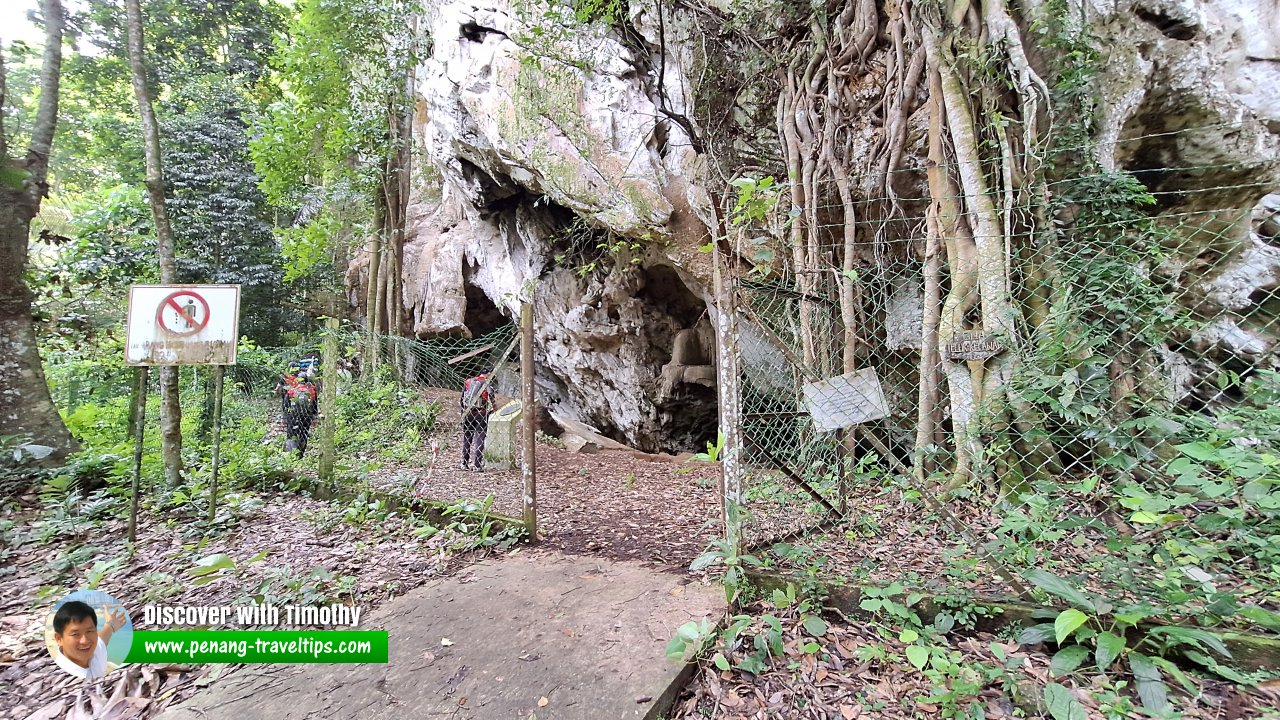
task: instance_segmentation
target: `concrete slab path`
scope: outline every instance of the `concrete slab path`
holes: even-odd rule
[[[665,645],[681,623],[718,615],[724,608],[722,591],[681,576],[628,563],[534,551],[484,561],[454,576],[424,585],[376,609],[361,628],[389,630],[390,662],[386,665],[250,665],[161,716],[162,720],[184,720],[450,718],[457,720],[652,720],[676,692],[682,668],[664,657]]]

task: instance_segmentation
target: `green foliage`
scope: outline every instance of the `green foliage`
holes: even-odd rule
[[[893,623],[905,624],[911,627],[922,627],[920,616],[911,608],[923,599],[923,595],[916,593],[907,593],[901,583],[893,583],[883,588],[869,587],[863,589],[859,608],[878,617],[882,617]]]
[[[1060,122],[1056,134],[1058,151],[1050,157],[1051,166],[1061,176],[1069,176],[1090,153],[1079,151],[1091,145],[1096,128],[1097,95],[1096,78],[1103,65],[1099,39],[1093,34],[1089,23],[1082,23],[1070,3],[1065,0],[1048,0],[1029,30],[1038,44],[1050,51],[1046,55],[1053,63],[1050,78],[1051,102],[1065,122]]]
[[[729,4],[730,16],[727,23],[727,27],[741,32],[750,33],[752,37],[765,37],[807,25],[817,4],[808,2],[795,2],[791,0],[732,0]]]
[[[1052,211],[1057,217],[1074,216],[1074,220],[1057,224],[1057,244],[1072,249],[1057,260],[1055,282],[1067,290],[1057,293],[1047,313],[1047,321],[1036,333],[1034,353],[1013,381],[1018,394],[1045,416],[1050,437],[1063,433],[1094,440],[1100,462],[1121,466],[1150,454],[1146,447],[1133,442],[1139,431],[1154,429],[1160,415],[1148,415],[1152,408],[1130,408],[1111,396],[1116,377],[1122,374],[1140,375],[1139,364],[1175,332],[1189,327],[1186,315],[1159,280],[1155,270],[1168,256],[1164,248],[1169,231],[1159,228],[1147,212],[1155,199],[1128,173],[1093,172],[1059,182]],[[1117,348],[1126,348],[1122,357],[1117,359]]]
[[[781,188],[774,185],[774,179],[771,175],[762,178],[748,177],[735,178],[731,183],[739,192],[730,215],[730,222],[735,225],[764,222],[775,209],[781,197]]]
[[[1170,233],[1156,225],[1148,210],[1157,202],[1144,185],[1127,172],[1105,172],[1097,171],[1059,182],[1053,210],[1058,217],[1074,212],[1074,220],[1059,225],[1060,243],[1072,251],[1062,254],[1060,269],[1063,285],[1072,289],[1067,308],[1072,311],[1068,318],[1087,330],[1079,338],[1066,338],[1075,333],[1060,321],[1055,338],[1065,341],[1061,352],[1074,355],[1136,343],[1141,347],[1151,347],[1161,342],[1183,323],[1178,307],[1158,281],[1153,269],[1169,256],[1162,246]]]
[[[77,539],[87,528],[87,523],[82,523],[79,511],[79,490],[73,478],[67,475],[56,475],[46,479],[40,488],[39,495],[43,511],[42,518],[37,524],[38,528],[36,538],[38,542],[46,542],[56,539]]]
[[[408,106],[405,78],[426,40],[412,35],[410,19],[420,8],[411,0],[303,0],[297,4],[287,35],[278,42],[279,78],[288,91],[256,120],[249,149],[261,178],[260,186],[270,204],[296,217],[294,224],[281,229],[280,239],[286,259],[286,278],[301,288],[333,291],[341,286],[341,271],[336,258],[346,257],[350,246],[376,231],[374,213],[390,158],[402,150],[390,140],[393,119],[402,116]]]
[[[415,452],[421,445],[422,439],[430,433],[441,410],[439,403],[424,401],[415,388],[403,385],[388,378],[353,385],[337,396],[337,433],[340,449],[352,453],[371,448],[390,448],[393,453],[405,454]]]
[[[247,118],[281,90],[270,76],[275,39],[283,27],[287,7],[273,0],[154,0],[146,7],[146,61],[161,128],[169,208],[176,234],[180,282],[236,282],[244,287],[242,329],[252,336],[269,338],[299,319],[279,309],[280,258],[270,237],[271,219],[255,183],[247,152]],[[136,106],[124,41],[124,14],[112,0],[87,0],[74,12],[70,23],[81,51],[64,50],[58,126],[51,171],[52,194],[32,228],[39,236],[32,249],[32,284],[44,335],[57,345],[74,345],[119,331],[121,303],[128,284],[155,282],[157,269],[151,214],[142,188],[143,164]],[[22,90],[26,109],[35,90]]]
[[[701,453],[697,453],[693,455],[692,459],[696,461],[715,463],[719,461],[719,457],[724,447],[725,441],[725,434],[718,429],[715,443],[708,441],[706,444],[706,451]]]
[[[358,527],[370,525],[377,527],[382,525],[395,517],[395,512],[391,508],[385,498],[379,497],[372,497],[366,492],[361,492],[344,508],[340,514],[341,519],[348,524]]]
[[[746,672],[759,673],[764,671],[770,659],[784,657],[785,653],[783,645],[783,626],[781,620],[773,614],[763,614],[759,616],[745,615],[736,615],[730,618],[730,623],[720,635],[721,656],[733,667]],[[728,662],[730,656],[734,659]]]
[[[495,497],[491,494],[479,501],[468,499],[452,504],[444,510],[444,515],[451,520],[445,528],[458,534],[459,539],[452,544],[453,549],[461,551],[492,547],[509,548],[525,536],[526,530],[523,525],[500,527],[498,522],[489,516]]]
[[[695,559],[690,566],[690,571],[698,571],[718,566],[723,566],[722,583],[725,589],[726,601],[731,605],[735,603],[745,589],[745,566],[761,567],[762,561],[754,555],[738,553],[737,548],[722,539],[712,541],[710,548]]]
[[[97,560],[85,573],[85,588],[93,590],[98,589],[102,582],[118,572],[126,565],[127,559],[123,557],[117,557],[109,560]]]
[[[179,595],[186,589],[186,584],[168,573],[160,572],[149,572],[143,578],[146,589],[138,601],[145,604],[152,603],[157,603]]]
[[[239,602],[250,604],[293,605],[316,606],[337,602],[353,597],[357,578],[350,575],[335,575],[329,568],[318,566],[303,574],[296,574],[288,568],[272,567],[265,570],[264,576],[255,587],[240,598]]]
[[[793,545],[786,543],[777,543],[772,546],[770,553],[780,561],[800,569],[804,575],[800,587],[801,597],[815,607],[820,607],[826,596],[826,586],[821,577],[822,570],[827,563],[827,556],[816,552],[813,548],[802,545]],[[775,605],[782,607],[775,596]]]
[[[55,353],[80,349],[87,343],[102,343],[108,354],[116,347],[122,333],[120,307],[130,284],[153,282],[158,279],[150,211],[140,188],[120,184],[89,193],[51,199],[42,206],[42,212],[32,228],[40,234],[40,241],[33,243],[26,279],[34,294],[33,311],[46,348]],[[105,363],[109,368],[119,365],[111,359]]]
[[[191,79],[214,75],[223,77],[251,92],[256,91],[272,69],[275,43],[285,27],[286,5],[272,0],[150,0],[146,8],[145,54],[155,82],[163,86],[182,87]],[[125,59],[125,17],[117,5],[107,0],[89,0],[83,20],[88,39],[114,59]]]
[[[1046,707],[1054,720],[1085,720],[1088,716],[1084,708],[1072,695],[1066,687],[1058,683],[1051,682],[1046,685],[1044,693],[1044,699]]]
[[[571,0],[575,20],[580,23],[587,24],[598,21],[613,25],[620,23],[627,17],[628,7],[628,0]]]
[[[1184,682],[1182,671],[1165,656],[1175,653],[1202,666],[1206,670],[1237,682],[1250,682],[1249,678],[1220,664],[1210,653],[1230,660],[1231,653],[1218,636],[1203,629],[1150,624],[1149,620],[1158,615],[1159,609],[1146,604],[1128,605],[1117,608],[1110,603],[1046,571],[1032,570],[1023,575],[1038,588],[1072,606],[1058,612],[1043,613],[1041,617],[1053,619],[1026,629],[1018,641],[1023,644],[1035,644],[1052,639],[1060,648],[1051,661],[1050,674],[1058,678],[1074,673],[1090,658],[1099,673],[1110,674],[1120,667],[1128,667],[1142,705],[1150,712],[1160,713],[1169,709],[1166,675]],[[1062,713],[1076,712],[1070,704],[1058,701]]]
[[[49,455],[52,449],[47,446],[33,445],[26,438],[15,436],[0,436],[0,497],[15,497],[21,490],[31,486],[33,482],[49,475],[49,470],[40,465],[39,461]]]
[[[557,265],[572,269],[578,277],[585,277],[598,271],[604,271],[620,262],[629,265],[639,265],[643,259],[641,255],[645,243],[652,238],[647,234],[639,239],[618,235],[610,231],[602,231],[591,226],[581,216],[577,216],[560,232],[555,240],[553,257]]]
[[[1280,443],[1276,428],[1280,426],[1280,376],[1263,370],[1239,385],[1240,399],[1207,413],[1172,414],[1136,419],[1119,426],[1128,442],[1114,442],[1113,467],[1131,471],[1089,475],[1069,480],[1057,478],[1032,483],[1019,506],[1006,509],[997,531],[1000,554],[1011,560],[1033,566],[1051,562],[1053,545],[1067,541],[1105,546],[1108,552],[1088,556],[1084,566],[1069,569],[1115,579],[1138,598],[1152,604],[1163,619],[1206,625],[1258,625],[1265,628],[1278,627],[1275,616],[1258,605],[1274,599],[1267,593],[1248,603],[1242,591],[1252,587],[1274,587],[1280,580],[1280,555],[1278,498]],[[1128,533],[1100,521],[1090,508],[1104,502],[1137,530]]]
[[[247,107],[238,93],[215,85],[188,87],[192,97],[162,124],[162,142],[168,187],[166,198],[176,242],[178,281],[192,283],[237,284],[241,286],[241,332],[259,342],[278,342],[281,332],[300,322],[279,303],[283,294],[282,259],[272,238],[271,213],[256,180],[248,145]]]
[[[780,241],[769,231],[770,221],[782,197],[782,186],[775,186],[773,176],[766,176],[762,178],[748,177],[735,178],[731,183],[737,190],[738,195],[730,215],[730,223],[743,229],[749,246],[741,250],[754,263],[753,274],[758,277],[768,275],[778,256]]]
[[[681,663],[688,663],[701,654],[714,635],[715,626],[710,620],[704,619],[700,621],[690,621],[683,624],[678,628],[676,633],[666,646],[665,655],[671,660]]]
[[[628,0],[518,0],[512,4],[514,13],[522,27],[510,37],[525,50],[538,67],[549,69],[559,66],[587,71],[593,66],[592,50],[605,47],[600,41],[604,27],[622,27],[628,20]]]
[[[56,245],[62,266],[46,277],[48,284],[120,292],[132,284],[158,281],[158,271],[155,260],[156,247],[151,214],[143,187],[135,185],[122,184],[103,188],[97,192],[74,196],[66,210],[72,219],[73,236],[61,246]]]
[[[189,581],[195,585],[205,585],[221,581],[232,583],[243,581],[251,567],[263,561],[269,554],[269,550],[264,550],[240,563],[228,555],[220,553],[208,555],[202,558],[186,571]]]
[[[284,282],[291,283],[310,278],[319,278],[335,284],[337,279],[325,276],[338,270],[333,265],[333,247],[335,240],[347,237],[341,218],[333,212],[323,212],[307,223],[278,230],[276,234],[281,244],[281,252],[284,258]]]

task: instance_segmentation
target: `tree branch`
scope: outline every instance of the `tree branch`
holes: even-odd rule
[[[61,0],[42,0],[42,9],[46,30],[45,45],[40,81],[40,98],[28,153],[27,168],[32,174],[32,179],[42,198],[46,191],[45,184],[58,113],[59,85],[62,56],[62,40],[65,20]]]

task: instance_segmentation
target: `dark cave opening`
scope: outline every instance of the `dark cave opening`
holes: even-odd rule
[[[656,265],[645,269],[646,281],[642,289],[636,294],[638,298],[672,318],[683,328],[691,328],[706,311],[705,303],[689,290],[674,269],[663,265]]]
[[[707,442],[715,443],[719,425],[717,388],[698,385],[685,385],[676,392],[671,401],[659,405],[659,416],[662,421],[662,436],[659,449],[668,453],[695,452],[705,451]]]
[[[667,329],[655,337],[659,345],[653,349],[661,366],[656,368],[658,389],[653,398],[660,425],[657,449],[668,452],[702,451],[708,441],[715,442],[719,422],[714,350],[710,324],[705,319],[707,310],[704,302],[688,288],[674,268],[663,265],[655,265],[643,269],[645,281],[636,295],[652,313],[662,318],[664,322],[654,323],[653,328],[663,327]]]
[[[1185,41],[1194,39],[1199,33],[1199,28],[1191,21],[1172,17],[1158,10],[1137,6],[1134,10],[1135,15],[1144,22],[1154,27],[1165,36],[1171,39]]]
[[[509,324],[510,320],[503,315],[496,305],[483,290],[473,283],[471,270],[470,266],[464,266],[464,282],[465,302],[464,324],[471,337],[479,337]]]

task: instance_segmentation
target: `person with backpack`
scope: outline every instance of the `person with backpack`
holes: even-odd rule
[[[462,466],[464,470],[483,471],[483,456],[488,416],[495,410],[495,401],[487,373],[482,373],[465,381],[463,391],[460,396],[460,404],[462,411]]]
[[[285,415],[287,431],[286,450],[296,450],[301,458],[305,452],[312,423],[318,410],[316,385],[307,377],[303,377],[288,387],[287,391],[288,403]]]
[[[273,394],[280,402],[282,420],[287,417],[289,402],[288,390],[297,380],[296,376],[290,372],[277,374],[276,383],[273,389]]]

